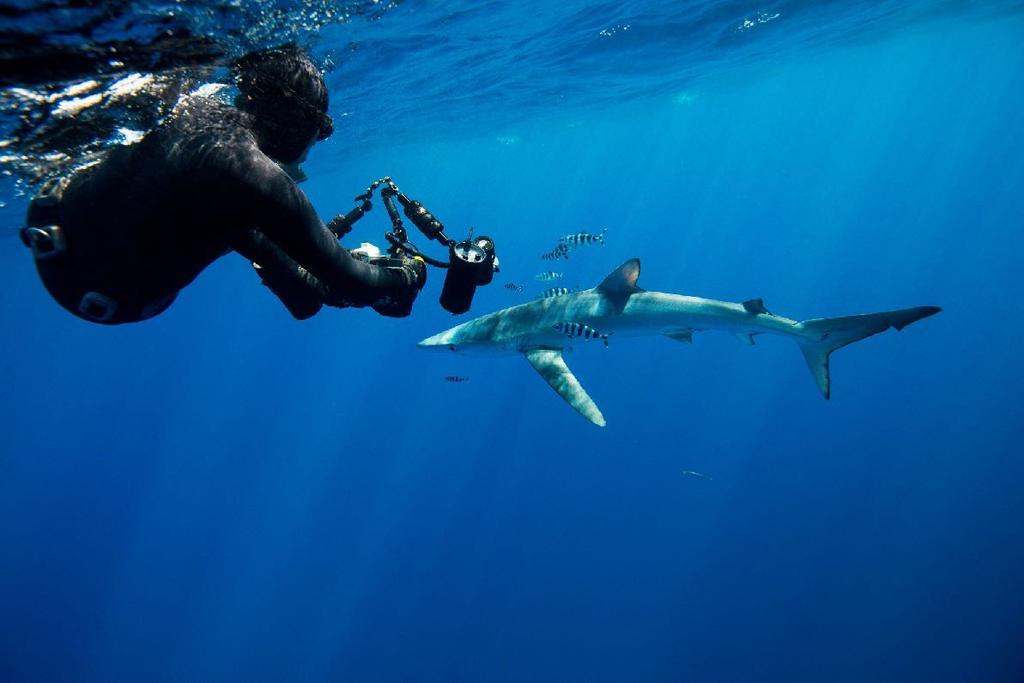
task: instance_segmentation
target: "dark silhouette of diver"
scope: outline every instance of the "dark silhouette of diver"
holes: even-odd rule
[[[301,49],[286,46],[248,54],[231,64],[239,93],[234,108],[206,97],[194,97],[180,105],[170,117],[135,144],[112,149],[100,163],[45,185],[31,203],[21,239],[32,248],[40,278],[55,300],[73,314],[95,323],[116,324],[145,320],[162,312],[205,267],[232,250],[251,260],[261,278],[297,320],[311,317],[323,306],[371,306],[384,316],[406,317],[425,279],[425,266],[417,259],[404,259],[398,267],[379,267],[350,256],[292,179],[312,145],[332,134],[327,90],[320,73]]]

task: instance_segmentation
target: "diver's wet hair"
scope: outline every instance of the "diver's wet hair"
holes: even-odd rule
[[[303,49],[294,44],[287,44],[282,46],[249,53],[235,60],[231,64],[234,81],[240,93],[235,103],[240,109],[258,115],[276,119],[293,117],[297,114],[317,121],[319,139],[326,139],[333,130],[333,123],[327,114],[328,104],[328,91],[320,72]]]

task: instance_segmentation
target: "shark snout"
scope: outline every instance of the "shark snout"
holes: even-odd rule
[[[447,332],[443,332],[426,338],[418,342],[417,347],[425,349],[448,349],[451,345],[450,334]]]

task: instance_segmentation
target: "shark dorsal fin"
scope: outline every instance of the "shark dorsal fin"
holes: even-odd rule
[[[606,422],[600,410],[582,387],[578,380],[568,368],[559,349],[541,349],[524,350],[525,357],[549,385],[568,403],[584,417],[597,426],[605,426]]]
[[[615,305],[616,311],[622,312],[630,295],[643,290],[637,286],[640,270],[640,262],[638,258],[632,258],[623,264],[605,278],[596,288],[600,292]]]

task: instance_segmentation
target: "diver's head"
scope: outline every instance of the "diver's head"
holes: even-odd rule
[[[328,92],[320,72],[302,49],[292,43],[280,47],[261,50],[244,55],[232,63],[233,76],[239,92],[235,102],[236,106],[253,117],[257,141],[264,153],[277,161],[287,164],[301,162],[314,142],[325,139],[333,132],[333,123],[328,114]]]

